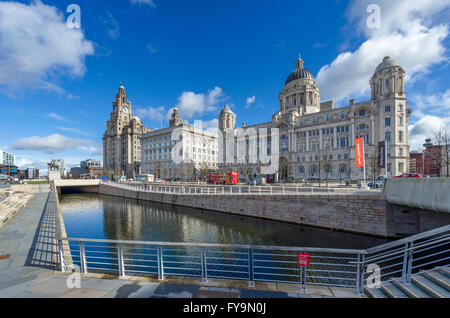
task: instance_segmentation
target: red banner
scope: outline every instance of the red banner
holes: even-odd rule
[[[310,254],[300,253],[298,255],[298,260],[299,266],[304,267],[310,266]]]
[[[363,138],[357,138],[355,144],[355,161],[356,167],[364,167],[364,161],[363,146],[363,142],[364,144]]]

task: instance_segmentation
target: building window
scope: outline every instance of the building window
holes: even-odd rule
[[[316,118],[312,118],[312,124],[316,124],[317,123],[317,119]]]
[[[399,136],[398,134],[399,138],[399,142],[402,143],[403,141],[403,132],[401,131],[399,131]]]
[[[326,121],[330,121],[331,118],[330,115],[326,115]]]
[[[359,116],[365,116],[366,115],[366,111],[364,110],[360,110],[359,112]]]
[[[391,139],[391,133],[390,132],[386,132],[385,135],[385,141],[389,141],[390,143]]]
[[[392,168],[391,170],[391,163],[388,163],[387,166],[387,171],[390,172],[391,172]]]
[[[385,118],[385,125],[386,127],[391,126],[391,122],[390,118]]]
[[[345,119],[346,117],[345,113],[343,112],[341,112],[341,119]]]
[[[385,108],[385,112],[390,112],[391,111],[391,107],[390,106],[386,106]]]

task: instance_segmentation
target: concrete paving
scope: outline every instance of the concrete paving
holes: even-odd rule
[[[247,282],[240,282],[225,280],[211,280],[203,285],[199,279],[182,277],[178,278],[167,278],[163,282],[155,279],[131,277],[120,278],[108,275],[90,273],[83,275],[57,272],[57,245],[54,237],[55,229],[55,216],[43,212],[48,196],[48,190],[35,194],[26,207],[22,208],[17,215],[0,229],[0,297],[5,298],[291,298],[312,297],[316,298],[329,297],[364,297],[356,294],[352,289],[322,287],[318,286],[308,286],[306,291],[301,291],[296,285],[288,284],[261,283],[257,282],[255,288],[249,288]],[[79,278],[79,285],[74,284],[78,281],[74,278]]]

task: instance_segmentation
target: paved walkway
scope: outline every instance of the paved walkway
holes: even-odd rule
[[[189,278],[169,279],[162,282],[155,280],[130,278],[120,279],[106,275],[92,274],[83,275],[80,279],[80,288],[70,288],[73,277],[68,273],[55,272],[56,244],[54,237],[55,215],[42,214],[48,195],[48,189],[46,193],[36,193],[31,201],[8,223],[0,229],[0,297],[7,298],[46,298],[50,297],[67,298],[89,297],[98,298],[234,298],[273,298],[300,297],[304,298],[339,297],[362,297],[354,294],[353,290],[340,288],[316,287],[309,286],[306,292],[300,292],[297,286],[290,284],[257,284],[255,289],[246,288],[246,283],[220,280],[210,280],[208,284],[202,286],[199,280]]]

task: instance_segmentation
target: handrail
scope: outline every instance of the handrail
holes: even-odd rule
[[[450,231],[450,225],[447,225],[442,227],[425,232],[398,240],[367,249],[367,254],[371,254],[384,250],[398,246],[399,246],[418,240],[426,238],[449,231]]]
[[[391,256],[399,254],[404,254],[405,252],[412,251],[416,250],[420,248],[432,245],[436,243],[447,241],[450,241],[450,237],[447,237],[440,239],[430,242],[424,243],[419,245],[415,245],[411,247],[407,248],[403,248],[394,252],[377,256],[373,258],[365,258],[365,262],[349,262],[355,264],[360,264],[367,263],[368,261],[372,262],[375,260],[382,259]]]
[[[116,244],[139,245],[162,246],[185,247],[208,247],[212,248],[215,247],[224,248],[245,249],[264,250],[271,249],[269,250],[289,251],[316,252],[344,254],[367,254],[367,251],[363,250],[347,249],[320,248],[306,247],[294,247],[272,246],[245,245],[231,244],[200,243],[172,242],[164,242],[142,241],[119,240],[76,238],[64,238],[59,239],[66,241],[88,242],[95,243],[109,243]]]

